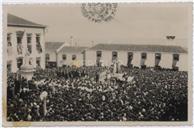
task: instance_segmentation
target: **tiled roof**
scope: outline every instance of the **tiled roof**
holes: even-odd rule
[[[78,53],[84,51],[86,48],[87,50],[87,47],[73,46],[67,46],[63,47],[60,51],[60,52],[69,53]]]
[[[28,27],[43,28],[47,27],[46,26],[32,22],[33,21],[29,21],[20,17],[10,14],[8,14],[7,19],[7,25],[9,26],[13,26]]]
[[[64,44],[64,42],[46,42],[45,45],[45,50],[47,51],[51,51],[49,52],[53,51],[55,52],[55,51]]]
[[[112,50],[110,51],[114,50],[117,51],[115,50],[122,51],[137,51],[158,52],[163,52],[178,53],[187,53],[187,51],[181,47],[179,46],[174,46],[158,45],[143,45],[127,44],[98,44],[89,49],[94,50]]]

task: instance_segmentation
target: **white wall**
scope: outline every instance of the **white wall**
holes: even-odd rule
[[[112,52],[110,51],[102,51],[102,58],[101,59],[102,63],[106,66],[111,65],[112,61]],[[96,63],[96,51],[95,53],[95,57],[94,58]]]
[[[128,53],[123,51],[118,51],[118,59],[120,63],[120,64],[125,65],[127,65],[128,57]],[[110,52],[110,55],[112,59],[112,52]]]
[[[12,72],[16,72],[18,70],[17,65],[17,58],[20,57],[24,57],[26,53],[27,49],[27,35],[28,33],[32,34],[32,53],[30,54],[30,58],[32,58],[32,64],[35,68],[36,66],[36,57],[40,57],[41,59],[41,60],[40,64],[43,69],[45,68],[45,36],[44,29],[40,28],[36,28],[18,27],[14,27],[8,26],[7,29],[7,33],[11,33],[11,41],[12,45],[11,50],[12,50],[11,54],[7,54],[7,60],[10,60],[12,63]],[[24,35],[22,39],[22,41],[23,53],[20,55],[18,55],[17,50],[16,33],[18,31],[24,31]],[[40,42],[42,49],[42,53],[38,53],[36,49],[36,34],[40,34]],[[23,58],[23,62],[24,64],[24,60]],[[6,43],[7,45],[7,40]]]
[[[171,53],[161,53],[161,59],[159,65],[164,68],[172,68],[173,56],[173,54]]]
[[[188,63],[189,65],[188,60],[188,54],[180,54],[178,63],[176,64],[179,66],[179,70],[182,71],[188,71],[189,70],[189,66]]]
[[[133,52],[133,60],[132,61],[133,66],[138,66],[139,67],[140,65],[141,56],[140,57],[141,53],[138,52]],[[126,65],[128,65],[126,64]],[[128,52],[127,52],[128,53]],[[127,58],[128,59],[128,58]],[[127,60],[128,61],[128,60]]]
[[[90,49],[86,50],[85,54],[86,52],[86,66],[91,66],[96,65],[96,51],[92,50],[88,50]]]
[[[147,52],[147,58],[145,62],[145,66],[146,65],[149,67],[154,67],[155,65],[155,53]]]
[[[48,54],[49,54],[49,58],[48,62],[56,62],[56,52],[54,51],[44,51],[46,52],[45,55]]]
[[[83,66],[83,55],[80,51],[79,53],[74,52],[68,53],[70,52],[66,53],[65,51],[62,51],[58,53],[57,56],[57,66],[60,67],[64,65],[69,65],[76,64],[78,66]],[[72,60],[72,55],[76,55],[76,60]],[[63,60],[62,55],[65,54],[66,56],[66,60]]]

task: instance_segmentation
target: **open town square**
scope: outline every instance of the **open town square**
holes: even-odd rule
[[[188,98],[189,82],[189,40],[188,31],[191,29],[187,26],[190,21],[188,11],[190,8],[190,4],[185,4],[181,5],[177,4],[168,5],[164,4],[151,6],[152,4],[144,6],[133,4],[126,5],[114,3],[85,3],[76,5],[47,6],[41,5],[25,7],[26,6],[7,6],[7,32],[5,44],[6,54],[5,64],[6,84],[5,88],[6,100],[6,121],[10,122],[25,121],[32,121],[36,122],[45,121],[167,121],[171,122],[184,121],[188,121],[189,115],[188,107],[189,105]],[[132,13],[133,8],[136,14]]]

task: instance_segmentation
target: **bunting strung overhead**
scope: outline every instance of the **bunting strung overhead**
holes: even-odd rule
[[[87,3],[82,4],[81,8],[83,16],[96,23],[105,22],[109,21],[113,19],[115,15],[117,7],[117,3],[89,3]]]

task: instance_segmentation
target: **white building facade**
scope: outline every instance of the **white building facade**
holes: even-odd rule
[[[99,62],[106,66],[110,66],[115,58],[116,59],[120,62],[121,65],[128,66],[132,65],[133,66],[140,67],[144,66],[148,67],[152,67],[159,66],[163,68],[167,68],[172,69],[170,68],[178,67],[180,71],[188,71],[188,55],[186,50],[181,47],[177,46],[171,46],[151,45],[132,45],[112,44],[99,44],[87,50],[85,55],[86,57],[86,66],[98,65]]]
[[[45,55],[46,59],[45,57],[46,63],[46,68],[57,67],[57,51],[61,46],[65,44],[64,42],[46,42],[45,45]]]
[[[86,61],[85,54],[86,47],[74,46],[75,47],[71,46],[62,46],[57,52],[57,65],[58,67],[69,66],[74,66],[78,67],[86,65],[85,64],[85,59]]]
[[[21,65],[25,63],[24,57],[28,54],[30,59],[28,63],[34,67],[34,68],[38,67],[44,69],[45,67],[45,28],[47,28],[43,25],[37,24],[19,17],[9,14],[8,13],[7,34],[7,70],[14,73],[18,71],[20,69]]]
[[[85,62],[85,53],[86,47],[76,46],[72,46],[67,43],[63,42],[47,42],[46,45],[46,62],[47,68],[58,67],[69,66],[73,66],[73,65],[77,67],[83,66]]]

